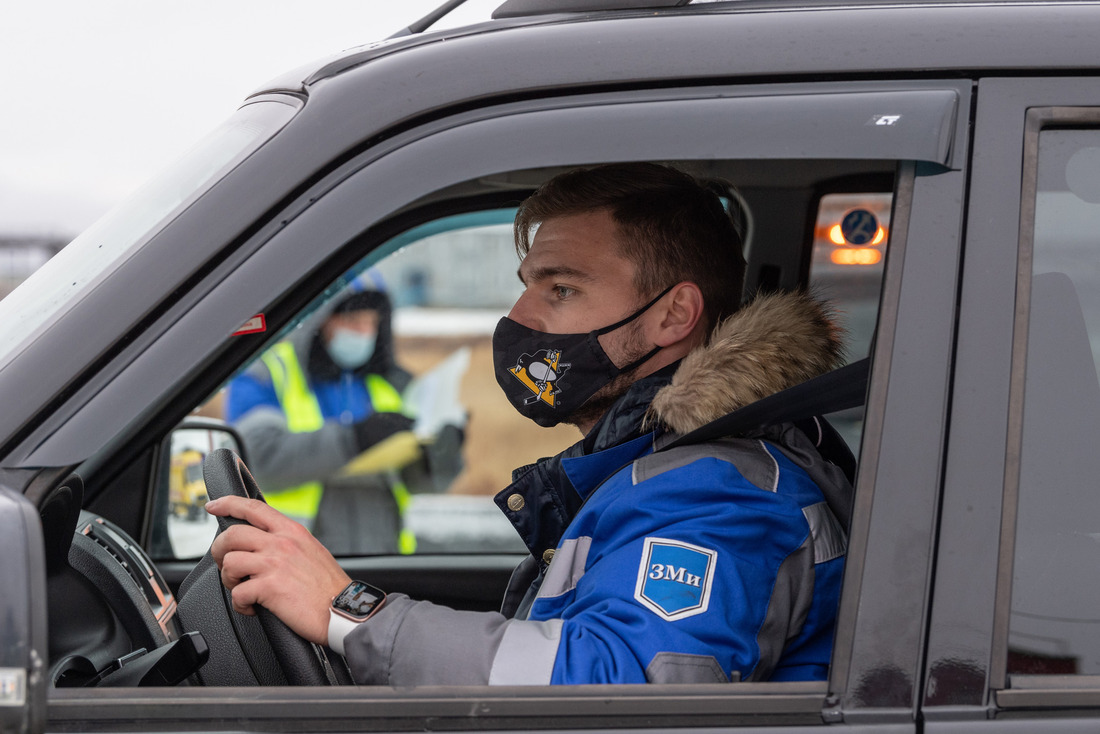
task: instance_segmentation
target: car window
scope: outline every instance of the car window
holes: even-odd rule
[[[491,343],[494,328],[522,292],[511,224],[515,210],[510,208],[473,212],[431,220],[383,243],[327,288],[195,413],[224,421],[239,432],[248,463],[270,504],[305,523],[337,556],[525,551],[524,545],[491,498],[510,483],[513,469],[558,452],[581,438],[571,425],[544,429],[516,413],[495,382]],[[868,355],[876,322],[893,195],[870,191],[810,197],[812,241],[782,245],[809,255],[809,284],[816,294],[831,301],[848,336],[850,362]],[[291,385],[329,357],[321,355],[320,322],[343,302],[365,292],[381,295],[391,310],[375,346],[391,358],[376,387],[397,401],[382,408],[408,417],[408,427],[351,459],[339,445],[363,418],[362,405],[339,411],[324,402],[351,388],[345,384],[328,396],[317,394],[319,413],[306,417],[277,383]],[[192,558],[204,554],[217,526],[201,509],[206,496],[197,483],[191,492],[170,484],[181,466],[200,460],[186,442],[172,448],[168,466],[178,469],[161,473],[158,508],[167,518],[153,522],[151,546],[165,557]],[[852,409],[829,417],[853,452],[858,452],[863,409]],[[268,423],[273,419],[294,433],[316,435],[314,440],[282,436]],[[757,237],[750,227],[745,236],[768,248],[767,227],[761,226]],[[767,200],[776,194],[750,185],[753,200]],[[324,418],[345,426],[317,431]],[[368,387],[368,402],[387,401]]]
[[[497,323],[521,293],[511,224],[514,208],[459,215],[429,222],[385,243],[331,286],[263,351],[196,412],[225,420],[240,431],[248,462],[269,503],[303,522],[337,555],[492,552],[523,552],[524,546],[491,497],[509,484],[513,468],[558,452],[581,437],[571,425],[546,430],[521,417],[505,399],[494,379],[491,339]],[[296,369],[320,383],[330,382],[322,374],[330,358],[321,352],[321,322],[332,309],[360,297],[384,299],[391,309],[386,326],[379,329],[375,349],[387,351],[386,367],[368,376],[365,397],[372,407],[357,404],[353,385],[318,386],[317,397],[325,418],[342,426],[320,437],[319,424],[296,423],[290,397],[270,384]],[[175,494],[164,529],[174,557],[185,558],[204,554],[217,525],[201,508],[207,495],[197,491]],[[348,460],[342,444],[372,409],[408,417],[407,426]],[[290,431],[318,433],[314,442],[272,439],[265,418],[285,421]],[[189,451],[173,451],[172,465],[187,464]],[[287,349],[297,343],[299,358]]]
[[[820,199],[815,226],[810,275],[810,287],[833,304],[839,324],[846,330],[848,347],[847,363],[869,356],[877,322],[882,280],[889,237],[890,217],[893,197],[891,193],[865,192],[827,194]],[[829,417],[854,452],[858,452],[862,432],[863,410],[859,407]]]
[[[1100,496],[1095,487],[1100,467],[1095,437],[1100,434],[1100,265],[1095,234],[1100,230],[1100,130],[1046,129],[1039,134],[1032,262],[1025,266],[1030,292],[1017,513],[1007,671],[1019,674],[1100,674]]]

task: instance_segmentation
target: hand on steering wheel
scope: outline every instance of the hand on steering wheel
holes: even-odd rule
[[[253,604],[272,612],[300,636],[316,644],[326,644],[330,600],[351,581],[326,549],[300,524],[288,518],[258,499],[230,496],[207,503],[207,510],[228,526],[216,536],[210,551],[221,572],[222,583],[231,593],[234,611],[249,615],[255,614]]]
[[[328,601],[349,582],[329,552],[303,527],[267,506],[253,477],[238,456],[226,448],[211,452],[203,463],[203,475],[210,498],[207,507],[218,518],[219,532],[209,551],[181,587],[179,617],[185,631],[199,630],[211,641],[211,658],[197,676],[206,685],[247,685],[251,681],[257,684],[325,685],[352,682],[343,659],[319,645],[327,639]],[[307,637],[295,633],[280,617],[289,622]]]

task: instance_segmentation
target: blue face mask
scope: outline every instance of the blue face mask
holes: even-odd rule
[[[333,361],[344,370],[352,370],[362,366],[370,359],[374,352],[376,341],[376,334],[365,334],[348,329],[338,328],[331,339],[326,343],[326,348]]]

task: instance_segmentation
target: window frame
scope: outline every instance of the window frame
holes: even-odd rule
[[[999,690],[996,703],[1007,708],[1026,706],[1057,707],[1079,705],[1100,706],[1100,674],[1062,675],[1049,676],[1013,674],[1007,670],[1011,609],[1011,592],[1020,491],[1020,460],[1024,430],[1025,383],[1035,236],[1035,222],[1038,187],[1040,135],[1046,130],[1087,127],[1100,129],[1100,107],[1047,106],[1026,109],[1023,148],[1023,173],[1021,181],[1019,245],[1009,405],[1007,454],[1016,460],[1006,462],[1001,533],[1002,540],[998,568],[998,593],[994,627],[994,648],[999,653],[994,657],[990,676],[992,684]],[[1053,696],[1055,690],[1067,692]]]

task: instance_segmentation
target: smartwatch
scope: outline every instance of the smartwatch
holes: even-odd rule
[[[386,598],[386,592],[363,581],[353,580],[332,600],[330,607],[330,618],[328,630],[328,646],[339,654],[344,654],[343,643],[344,638],[361,623],[370,618],[382,605]]]

